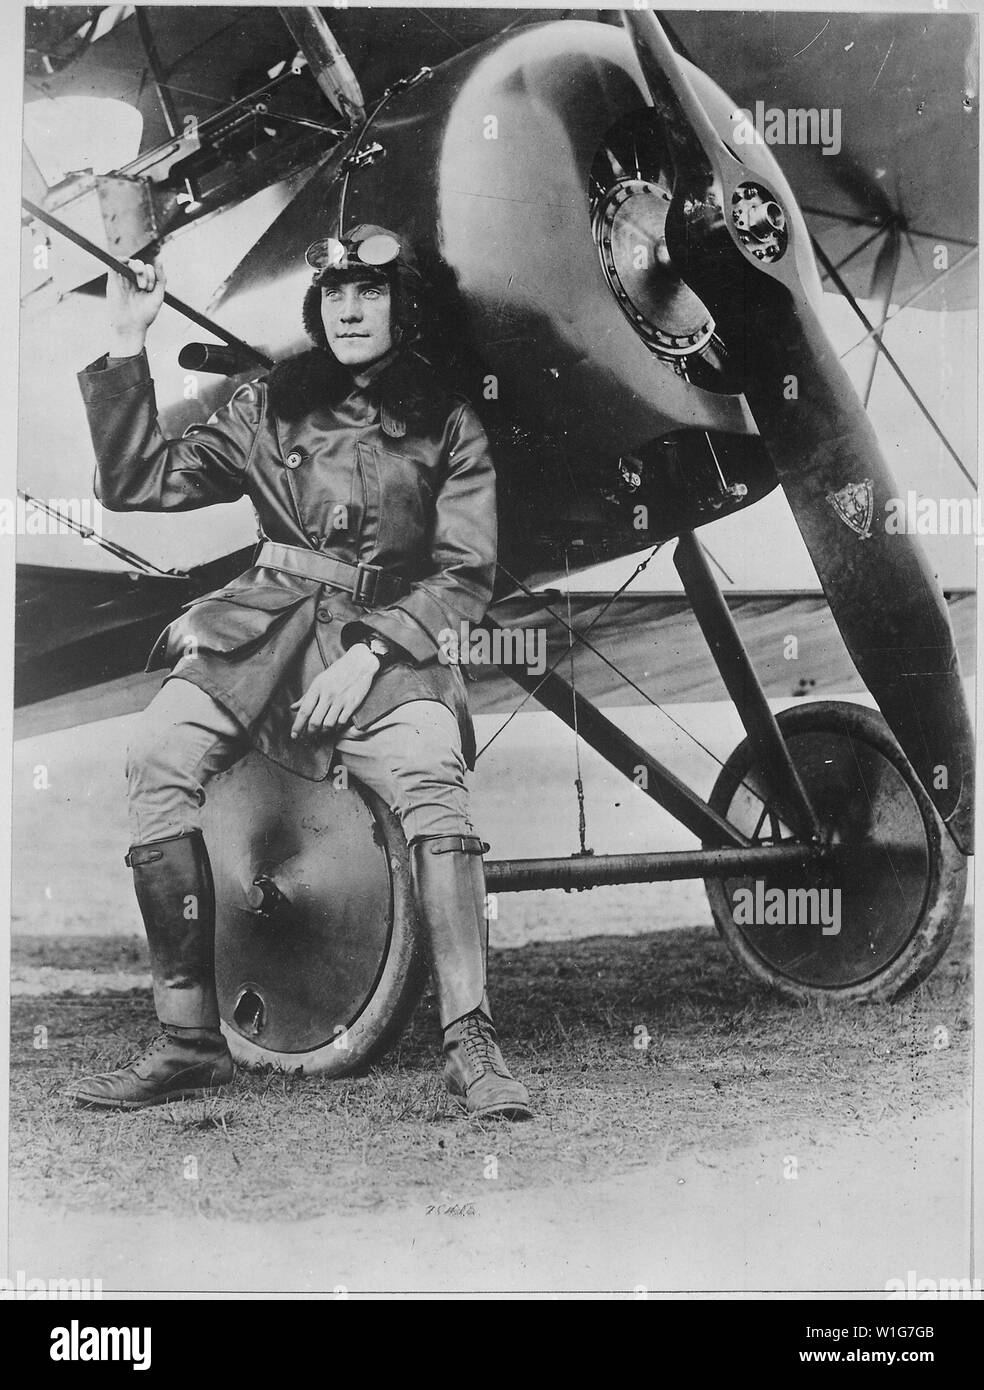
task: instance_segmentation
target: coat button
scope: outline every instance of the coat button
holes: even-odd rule
[[[294,450],[286,455],[285,463],[288,468],[295,469],[303,462],[303,455],[300,451]]]
[[[330,623],[333,619],[333,615],[330,609],[324,605],[320,605],[317,609],[317,618],[319,622]]]
[[[322,539],[319,533],[313,531],[308,533],[307,534],[307,538],[310,543],[317,548],[321,546]]]

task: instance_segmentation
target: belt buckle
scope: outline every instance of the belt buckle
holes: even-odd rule
[[[360,561],[356,567],[356,574],[352,590],[352,598],[354,602],[368,608],[372,606],[379,576],[382,572],[382,566],[364,564]]]

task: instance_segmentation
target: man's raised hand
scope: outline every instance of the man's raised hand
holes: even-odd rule
[[[136,286],[119,273],[109,271],[107,278],[106,302],[110,333],[109,356],[122,357],[137,355],[143,348],[147,331],[159,312],[163,302],[166,280],[163,266],[159,259],[150,264],[132,258],[126,262],[137,278]]]

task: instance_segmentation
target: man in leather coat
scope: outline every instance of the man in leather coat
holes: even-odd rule
[[[79,374],[97,461],[96,494],[108,510],[182,511],[250,497],[262,537],[253,567],[224,589],[193,601],[159,639],[147,667],[171,667],[162,689],[141,717],[127,752],[131,845],[128,857],[149,943],[160,1035],[130,1066],[79,1082],[74,1095],[84,1105],[129,1109],[202,1093],[231,1079],[233,1066],[219,1023],[214,980],[214,889],[199,816],[208,780],[254,747],[299,775],[320,780],[340,761],[395,808],[409,843],[418,913],[429,951],[443,1035],[446,1085],[471,1114],[529,1117],[528,1094],[506,1069],[492,1025],[486,985],[487,927],[481,841],[470,824],[464,773],[474,762],[474,741],[460,670],[441,658],[441,634],[481,620],[491,596],[496,552],[495,474],[482,427],[468,402],[447,392],[413,348],[422,286],[407,245],[385,228],[362,225],[345,238],[316,241],[306,255],[316,273],[304,301],[304,322],[316,347],[239,390],[210,419],[170,441],[161,433],[143,340],[163,301],[164,269],[133,260],[136,285],[111,273],[107,290],[111,351]]]

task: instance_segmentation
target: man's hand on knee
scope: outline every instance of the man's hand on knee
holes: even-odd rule
[[[303,734],[316,735],[347,723],[367,696],[380,665],[378,658],[365,645],[356,644],[313,680],[301,700],[290,705],[295,714],[290,736],[294,741]]]

